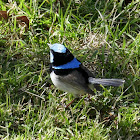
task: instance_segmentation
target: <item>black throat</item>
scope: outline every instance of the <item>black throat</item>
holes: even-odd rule
[[[57,75],[58,75],[62,76],[67,75],[71,73],[72,73],[73,70],[76,70],[74,69],[56,69],[52,68],[52,64],[50,64],[50,74],[52,71]]]
[[[73,60],[74,58],[74,56],[70,53],[71,52],[67,49],[65,53],[62,53],[54,52],[52,49],[51,52],[53,55],[54,56],[52,65],[54,66],[58,66],[63,65]]]

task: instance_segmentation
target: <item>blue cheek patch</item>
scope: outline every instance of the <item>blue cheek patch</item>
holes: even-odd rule
[[[79,68],[80,63],[81,64],[75,57],[74,59],[66,64],[58,66],[52,66],[52,68],[57,69],[70,69]]]

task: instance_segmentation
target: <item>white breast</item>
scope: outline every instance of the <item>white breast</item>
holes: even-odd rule
[[[65,89],[64,84],[63,86],[64,82],[63,84],[59,79],[59,76],[54,73],[54,71],[52,71],[50,75],[51,79],[53,83],[57,88],[61,90]]]
[[[66,92],[72,93],[76,96],[80,94],[83,94],[83,90],[79,89],[79,87],[74,86],[68,83],[69,82],[62,82],[64,81],[60,80],[61,78],[59,77],[62,77],[57,75],[52,71],[50,75],[52,81],[55,86],[59,89]]]

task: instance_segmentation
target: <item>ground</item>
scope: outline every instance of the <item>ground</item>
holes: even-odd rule
[[[112,140],[133,140],[140,139],[140,33],[140,29],[139,25],[140,21],[140,8],[139,1],[129,1],[125,0],[119,1],[112,0],[112,1],[74,0],[69,1],[67,0],[46,0],[42,1],[22,0],[20,2],[16,0],[7,2],[0,0],[0,88],[0,139],[13,139],[17,140],[26,139],[69,139],[73,140],[77,139]],[[81,97],[66,109],[64,106],[68,104],[74,98],[72,94],[68,94],[56,89],[50,80],[49,69],[49,47],[46,43],[62,43],[89,69],[94,73],[95,77],[106,78],[116,78],[125,79],[125,84],[119,88],[109,87],[101,87],[101,91],[95,91],[95,95],[90,97],[87,95]]]

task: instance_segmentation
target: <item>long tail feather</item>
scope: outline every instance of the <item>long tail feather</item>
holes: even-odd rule
[[[122,79],[98,79],[90,77],[89,79],[89,83],[94,84],[100,84],[104,86],[113,86],[117,87],[121,85],[126,81]]]

